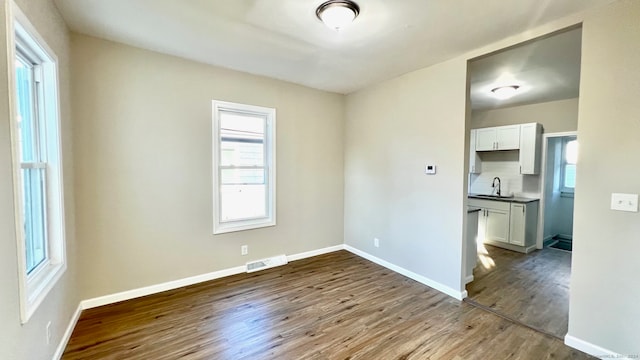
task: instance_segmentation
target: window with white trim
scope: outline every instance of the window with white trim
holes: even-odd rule
[[[576,173],[576,166],[578,151],[578,143],[576,137],[564,137],[562,145],[562,166],[561,171],[562,175],[561,180],[561,192],[566,193],[573,193],[575,189]]]
[[[64,215],[62,180],[62,161],[60,147],[60,131],[57,68],[57,58],[17,7],[12,5],[12,12],[14,16],[12,41],[13,67],[10,78],[14,90],[11,95],[11,133],[14,162],[14,200],[16,212],[16,229],[18,254],[21,314],[22,323],[26,323],[66,269],[65,254]]]
[[[245,230],[276,225],[275,203],[275,131],[276,113],[275,109],[213,100],[213,160],[214,234]]]

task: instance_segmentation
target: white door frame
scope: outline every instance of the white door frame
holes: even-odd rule
[[[544,237],[544,223],[545,201],[546,174],[547,161],[548,143],[549,138],[572,136],[578,136],[577,131],[571,131],[569,132],[560,132],[543,134],[543,140],[541,164],[540,179],[540,199],[538,229],[538,234],[536,242],[536,249],[543,249]]]

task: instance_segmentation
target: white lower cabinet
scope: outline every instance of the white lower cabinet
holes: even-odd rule
[[[538,202],[536,201],[525,203],[502,201],[498,201],[469,198],[469,207],[480,209],[478,221],[478,240],[489,244],[506,248],[512,250],[523,252],[529,252],[535,248],[537,229],[537,224]]]
[[[497,241],[505,243],[509,243],[509,216],[510,218],[509,210],[491,209],[489,208],[485,210],[485,230],[485,239],[489,239],[493,241]]]

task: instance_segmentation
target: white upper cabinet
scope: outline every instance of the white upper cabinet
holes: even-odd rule
[[[495,128],[482,128],[480,129],[476,129],[476,136],[475,151],[490,151],[495,150],[496,134]]]
[[[469,172],[475,174],[481,173],[481,166],[482,162],[476,150],[476,144],[477,130],[473,129],[470,132],[470,141],[469,168]]]
[[[516,150],[520,148],[520,125],[515,125],[511,126],[502,126],[496,128],[496,150]]]
[[[478,151],[512,150],[517,150],[520,146],[520,125],[511,125],[509,126],[505,126],[495,127],[476,129],[476,145],[475,150]]]
[[[540,166],[541,141],[542,133],[542,128],[540,124],[536,123],[530,123],[520,125],[520,149],[519,154],[520,174],[531,175],[539,174]]]

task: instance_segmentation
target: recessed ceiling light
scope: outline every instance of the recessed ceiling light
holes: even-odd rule
[[[349,0],[329,0],[320,5],[316,10],[317,17],[328,27],[337,31],[353,22],[355,18],[359,15],[360,9],[358,5],[354,2]]]
[[[495,97],[502,100],[510,98],[515,95],[517,91],[520,87],[519,85],[510,85],[508,86],[503,86],[495,88],[491,90]]]

